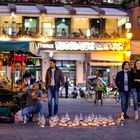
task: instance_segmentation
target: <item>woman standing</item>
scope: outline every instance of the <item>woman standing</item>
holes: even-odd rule
[[[129,118],[127,114],[128,105],[130,92],[131,90],[131,85],[130,70],[130,66],[129,62],[125,61],[126,62],[123,62],[122,66],[122,70],[118,72],[115,80],[116,85],[119,91],[119,92],[121,99],[121,103],[122,115],[120,115],[124,118],[122,119],[126,119]]]
[[[135,114],[135,120],[138,120],[139,119],[138,110],[138,103],[140,103],[140,59],[138,59],[134,62],[134,66],[131,70],[131,80],[132,86],[131,84],[132,89],[131,87],[131,92],[133,99],[134,108]]]

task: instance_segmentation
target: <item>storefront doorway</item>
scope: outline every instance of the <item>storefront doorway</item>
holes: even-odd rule
[[[76,83],[76,62],[74,61],[69,61],[61,60],[57,60],[57,63],[56,63],[58,67],[62,69],[62,71],[64,74],[65,79],[67,77],[69,81],[70,86],[74,86]]]

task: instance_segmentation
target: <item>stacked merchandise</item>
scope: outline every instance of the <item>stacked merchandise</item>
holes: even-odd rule
[[[14,94],[13,93],[15,92],[10,91],[11,83],[10,81],[6,76],[4,71],[0,71],[0,123],[9,122],[14,122],[13,112],[14,108],[14,103],[13,98]]]

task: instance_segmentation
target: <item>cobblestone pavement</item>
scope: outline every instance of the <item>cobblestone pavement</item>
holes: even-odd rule
[[[118,125],[111,127],[109,126],[105,127],[89,128],[91,127],[85,128],[62,128],[58,127],[50,128],[48,125],[44,128],[40,128],[37,124],[36,122],[24,124],[23,123],[17,124],[0,124],[0,140],[75,140],[125,140],[123,139],[132,140],[140,140],[140,120],[136,121],[134,119],[134,112],[132,107],[130,107],[128,113],[130,117],[130,118],[124,121],[123,126],[116,126]],[[59,116],[63,115],[68,112],[70,116],[74,117],[76,113],[78,116],[81,112],[83,115],[87,115],[92,113],[99,115],[99,114],[107,116],[112,114],[113,119],[116,120],[120,113],[120,106],[116,104],[114,100],[112,99],[106,99],[103,106],[97,105],[99,106],[96,106],[92,103],[88,103],[83,99],[60,99],[59,102]],[[140,116],[140,112],[139,110],[139,114]]]

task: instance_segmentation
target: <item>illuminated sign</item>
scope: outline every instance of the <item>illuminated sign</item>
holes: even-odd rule
[[[95,50],[115,50],[119,51],[124,50],[124,43],[120,42],[122,43],[113,42],[109,43],[103,42],[98,43],[100,42],[57,42],[56,40],[55,45],[56,50],[79,50],[83,51],[82,50],[84,51],[88,50],[86,51],[90,50],[88,51],[92,50],[90,51]]]
[[[46,44],[42,43],[38,43],[37,46],[39,48],[45,48],[49,50],[50,48],[50,50],[54,50],[55,48],[54,44],[55,46],[54,42],[51,42]]]
[[[38,47],[41,48],[45,48],[49,50],[51,49],[52,50],[60,50],[67,51],[71,50],[72,51],[79,51],[77,50],[83,51],[87,51],[102,50],[118,51],[123,51],[124,49],[124,45],[126,45],[122,42],[75,42],[77,41],[73,42],[75,41],[67,42],[69,41],[65,42],[58,41],[54,42],[51,42],[46,44],[38,43]]]

